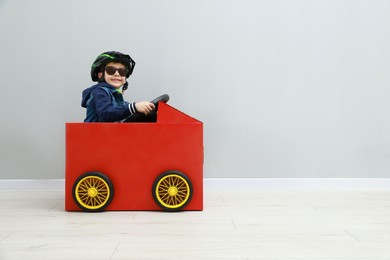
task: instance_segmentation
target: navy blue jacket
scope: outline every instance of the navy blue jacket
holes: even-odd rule
[[[123,95],[119,92],[112,86],[106,82],[102,82],[84,90],[82,93],[82,107],[87,108],[86,115],[84,122],[116,122],[121,121],[125,119],[136,112],[135,103],[130,103],[123,100]]]

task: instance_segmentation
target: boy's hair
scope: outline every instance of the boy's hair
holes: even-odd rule
[[[114,51],[109,51],[111,52],[105,52],[99,55],[93,63],[91,69],[91,75],[92,81],[99,81],[98,73],[103,71],[105,67],[106,64],[110,62],[115,62],[122,63],[126,68],[128,72],[126,76],[127,79],[132,73],[135,65],[134,61],[129,55]]]

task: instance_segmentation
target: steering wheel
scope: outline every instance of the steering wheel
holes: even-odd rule
[[[158,103],[161,102],[167,103],[169,100],[169,96],[168,94],[164,94],[160,96],[151,101],[151,103],[153,103],[154,104],[156,108],[155,110],[157,111],[158,107]]]

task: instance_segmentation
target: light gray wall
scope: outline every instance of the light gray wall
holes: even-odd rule
[[[97,55],[108,50],[117,50],[129,53],[137,63],[126,97],[129,101],[151,99],[163,93],[170,93],[170,104],[204,122],[205,177],[390,177],[390,2],[362,0],[252,0],[142,0],[130,1],[72,0],[62,1],[42,0],[32,1],[0,0],[0,73],[1,77],[0,112],[0,179],[41,178],[64,178],[64,122],[82,121],[85,112],[80,106],[81,91],[92,84],[89,77],[90,65]]]

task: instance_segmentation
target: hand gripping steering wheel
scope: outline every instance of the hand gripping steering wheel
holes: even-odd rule
[[[145,115],[144,115],[141,113],[137,113],[133,114],[124,120],[124,122],[145,122]],[[166,103],[167,103],[169,99],[169,95],[165,94],[164,94],[152,100],[150,103],[153,103],[155,107],[154,111],[157,112],[158,108],[158,104],[160,101]],[[152,121],[150,122],[154,122],[156,121]]]

